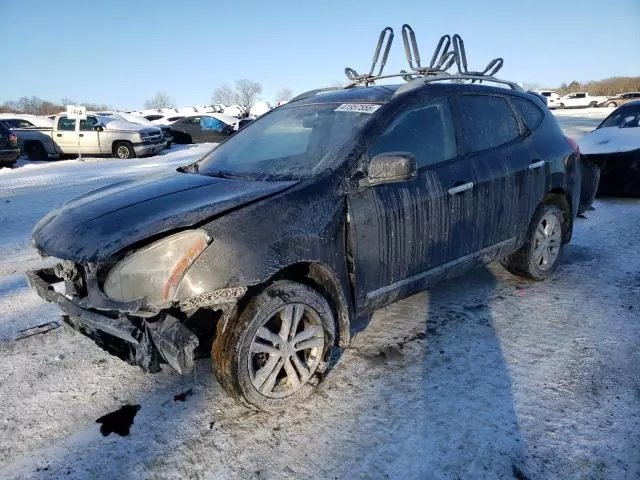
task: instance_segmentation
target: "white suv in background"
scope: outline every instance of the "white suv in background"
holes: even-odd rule
[[[545,97],[547,101],[547,105],[549,109],[554,109],[558,107],[560,96],[556,92],[548,90],[535,90],[536,93]]]

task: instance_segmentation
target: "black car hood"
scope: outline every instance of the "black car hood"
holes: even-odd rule
[[[104,260],[126,247],[145,239],[159,234],[195,225],[223,212],[281,191],[297,182],[269,182],[229,179],[177,172],[167,174],[120,182],[92,191],[73,199],[47,214],[34,228],[32,236],[34,246],[40,251],[48,255],[79,262]]]

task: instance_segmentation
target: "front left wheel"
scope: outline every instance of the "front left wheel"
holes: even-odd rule
[[[115,143],[113,147],[114,154],[117,158],[124,159],[128,159],[136,157],[135,151],[132,144],[127,141],[121,141]]]
[[[265,411],[281,411],[301,402],[313,391],[326,367],[335,340],[335,319],[329,304],[323,296],[308,286],[290,281],[277,281],[267,287],[248,301],[244,308],[220,327],[212,348],[213,369],[220,383],[237,401]]]

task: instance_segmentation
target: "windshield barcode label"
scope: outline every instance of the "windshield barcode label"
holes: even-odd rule
[[[340,105],[335,111],[338,112],[347,112],[368,113],[373,113],[381,107],[381,105],[375,104],[364,104],[349,103]]]

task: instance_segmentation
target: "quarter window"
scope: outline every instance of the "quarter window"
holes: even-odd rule
[[[531,130],[536,129],[540,124],[544,116],[541,110],[536,105],[529,101],[518,97],[511,97],[510,99],[515,108],[521,115],[526,126]]]
[[[75,131],[76,121],[75,119],[70,119],[66,117],[61,117],[58,121],[58,130],[65,131]]]
[[[419,168],[453,158],[456,154],[455,134],[453,128],[448,100],[443,97],[428,100],[420,105],[414,105],[409,109],[399,114],[369,150],[370,158],[378,154],[388,152],[410,152],[416,157],[417,167]]]
[[[520,133],[515,115],[508,103],[503,97],[486,95],[463,95],[457,98],[460,109],[460,127],[461,141],[467,153],[494,148],[514,140],[519,137]]]

